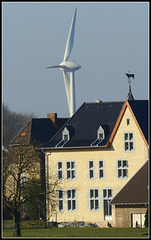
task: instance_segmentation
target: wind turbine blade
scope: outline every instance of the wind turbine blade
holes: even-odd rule
[[[61,66],[59,65],[56,65],[52,66],[46,67],[46,69],[51,68],[61,68]]]
[[[68,105],[69,111],[70,113],[70,81],[68,75],[66,71],[63,71],[63,74],[65,86],[67,98]]]
[[[75,113],[76,109],[75,93],[75,72],[70,72],[70,107],[71,111],[70,109],[71,115],[69,116],[71,116]]]
[[[73,49],[74,35],[75,27],[76,13],[77,9],[76,7],[74,14],[74,16],[73,16],[69,32],[67,41],[65,50],[64,57],[63,61],[67,61],[71,53],[72,47]]]

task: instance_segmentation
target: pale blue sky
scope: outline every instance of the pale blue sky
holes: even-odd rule
[[[3,55],[2,59],[3,97],[4,103],[8,105],[10,109],[17,112],[28,113],[34,112],[40,117],[46,117],[47,113],[56,112],[59,117],[69,117],[69,113],[66,96],[62,72],[58,69],[45,69],[45,67],[61,63],[63,59],[68,33],[75,7],[77,7],[77,14],[75,30],[75,36],[73,49],[69,59],[81,65],[81,69],[75,72],[76,90],[76,106],[77,110],[84,102],[93,102],[98,99],[105,101],[121,101],[125,100],[128,92],[128,82],[125,73],[129,71],[135,74],[135,78],[132,82],[132,92],[135,99],[149,99],[149,78],[148,69],[149,65],[148,28],[149,21],[148,10],[149,6],[147,2],[60,2],[2,2],[2,45]]]

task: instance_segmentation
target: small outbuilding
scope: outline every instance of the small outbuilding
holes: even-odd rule
[[[113,199],[111,202],[112,205],[115,205],[115,227],[145,227],[145,216],[147,211],[148,205],[148,193],[149,189],[148,176],[148,160],[141,168],[129,181]]]

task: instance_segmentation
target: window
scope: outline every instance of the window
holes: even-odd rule
[[[94,164],[93,160],[90,160],[89,163],[89,179],[95,178],[94,177]]]
[[[130,119],[128,118],[126,120],[128,126],[130,123]]]
[[[68,140],[68,135],[66,133],[64,136],[63,134],[63,139],[64,141],[68,141],[69,139]]]
[[[99,167],[98,165],[99,169],[99,177],[100,179],[104,177],[104,163],[101,159],[99,162]]]
[[[59,181],[61,179],[63,179],[63,164],[60,160],[58,163],[58,177]]]
[[[70,135],[68,129],[65,127],[62,133],[62,140],[55,146],[58,147],[63,147],[69,140],[70,139]]]
[[[128,133],[124,133],[124,147],[125,151],[130,151],[134,150],[134,137],[132,132],[126,132]]]
[[[59,190],[59,202],[58,203],[59,211],[63,211],[63,190]]]
[[[20,161],[22,163],[24,159],[24,154],[22,153],[20,153],[18,157],[18,158]]]
[[[105,137],[104,128],[103,130],[102,126],[100,126],[97,132],[97,139],[95,139],[95,141],[90,145],[93,146],[98,146],[98,144],[102,142],[102,141]]]
[[[72,190],[67,190],[67,209],[68,211],[72,211],[76,210],[77,206],[75,205],[77,205],[76,198],[76,190],[74,189],[70,189]]]
[[[20,180],[20,185],[24,188],[26,184],[26,177],[21,177]]]
[[[90,206],[90,210],[95,210],[95,211],[99,209],[99,196],[98,189],[90,189],[89,202]]]
[[[66,162],[67,178],[68,179],[74,179],[75,177],[75,162],[73,161],[70,161]]]
[[[112,196],[112,189],[106,188],[108,189],[103,189],[103,201],[104,215],[104,219],[107,220],[111,219],[112,217],[112,205],[110,203]]]
[[[128,161],[126,160],[118,160],[118,164],[117,162],[118,166],[118,178],[124,178],[128,176]]]
[[[103,133],[99,133],[98,136],[99,141],[102,141],[104,137],[103,138]]]

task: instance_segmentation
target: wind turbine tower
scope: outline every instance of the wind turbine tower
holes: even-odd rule
[[[72,50],[73,46],[74,39],[75,25],[77,8],[76,8],[74,13],[69,31],[69,32],[66,45],[63,61],[58,65],[47,67],[45,68],[59,68],[63,73],[64,82],[66,91],[68,105],[70,116],[70,117],[75,113],[76,109],[75,89],[75,71],[81,68],[81,66],[80,65],[75,63],[76,62],[68,61],[68,60]],[[68,72],[70,73],[70,77],[69,79]]]

